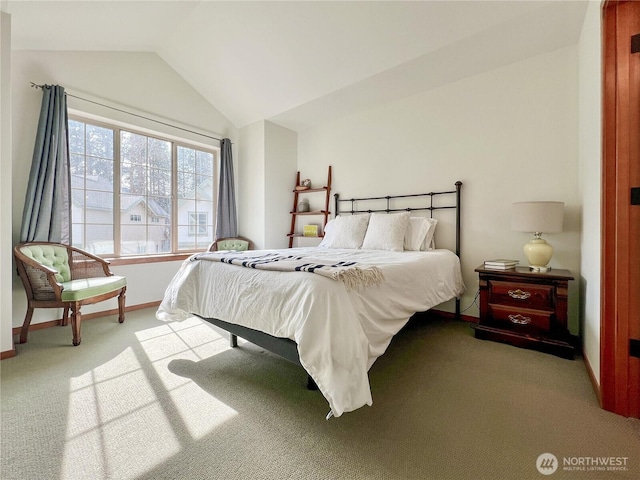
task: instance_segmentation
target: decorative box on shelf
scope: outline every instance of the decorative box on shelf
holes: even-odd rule
[[[303,236],[308,237],[317,237],[318,235],[318,226],[316,225],[304,225],[303,228]]]
[[[574,279],[570,271],[561,269],[553,269],[547,272],[535,272],[526,267],[514,267],[510,269],[497,269],[487,268],[483,265],[475,269],[479,276],[480,302],[480,317],[478,323],[474,326],[476,338],[498,341],[516,346],[535,349],[567,358],[573,358],[575,352],[574,341],[567,328],[568,310],[568,282]]]

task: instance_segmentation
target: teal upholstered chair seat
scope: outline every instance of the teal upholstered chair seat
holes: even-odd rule
[[[229,237],[218,239],[211,244],[208,251],[224,251],[228,250],[233,251],[242,251],[249,250],[253,249],[253,243],[249,239],[239,236],[235,237]]]
[[[67,325],[70,311],[74,345],[80,344],[81,317],[80,310],[82,305],[95,303],[118,296],[119,323],[124,321],[126,277],[116,276],[111,272],[108,261],[80,249],[62,244],[46,242],[33,242],[16,245],[14,251],[18,272],[25,288],[28,302],[27,311],[20,335],[20,343],[26,343],[34,308],[63,308],[62,325]]]
[[[92,278],[72,280],[61,284],[63,288],[61,299],[64,301],[78,301],[85,300],[91,297],[105,294],[126,287],[126,278],[121,276],[112,276],[108,277]]]

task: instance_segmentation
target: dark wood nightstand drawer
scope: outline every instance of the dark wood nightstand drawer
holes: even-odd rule
[[[489,303],[497,303],[505,305],[511,305],[532,308],[546,308],[553,309],[553,286],[545,285],[539,285],[528,283],[523,283],[489,280]]]
[[[475,269],[479,276],[480,304],[480,319],[474,327],[476,338],[498,341],[521,347],[534,348],[568,358],[574,358],[574,341],[567,328],[568,283],[574,278],[568,270],[555,269],[545,272],[532,271],[527,267],[518,267],[507,270],[492,270],[481,266]]]
[[[517,308],[503,305],[489,304],[489,317],[486,323],[494,327],[519,332],[526,334],[547,334],[550,330],[551,322],[554,312],[550,311],[528,309],[524,308]]]

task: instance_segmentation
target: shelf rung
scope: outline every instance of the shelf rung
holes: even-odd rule
[[[326,212],[321,210],[321,211],[300,212],[297,212],[291,211],[290,214],[295,215],[319,215],[330,214],[330,212]]]
[[[325,186],[321,187],[315,188],[311,188],[303,190],[298,190],[294,189],[293,192],[296,193],[305,193],[320,192],[325,191],[329,188]]]

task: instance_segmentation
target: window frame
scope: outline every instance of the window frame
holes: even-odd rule
[[[81,123],[111,130],[113,134],[113,158],[114,166],[113,177],[113,223],[114,249],[113,253],[97,255],[108,260],[112,265],[120,265],[182,260],[195,253],[203,251],[202,247],[178,250],[179,227],[189,227],[189,225],[179,225],[178,204],[180,200],[178,193],[178,157],[177,152],[179,147],[207,153],[212,155],[212,174],[211,178],[213,183],[211,204],[212,208],[212,219],[214,223],[217,213],[217,190],[219,183],[219,169],[220,147],[157,131],[70,109],[68,115],[69,121],[76,121]],[[122,193],[121,188],[121,167],[122,163],[121,140],[121,135],[123,131],[133,134],[171,143],[171,209],[170,216],[171,226],[170,230],[171,252],[150,253],[131,255],[122,255],[121,246],[122,242],[121,233],[122,214],[120,206]],[[145,228],[151,225],[157,226],[162,223],[158,221],[154,223],[147,218]],[[83,224],[84,229],[87,225],[85,216]],[[215,222],[212,226],[214,235],[215,229]],[[85,147],[84,155],[87,156]],[[208,224],[204,228],[208,230]]]

